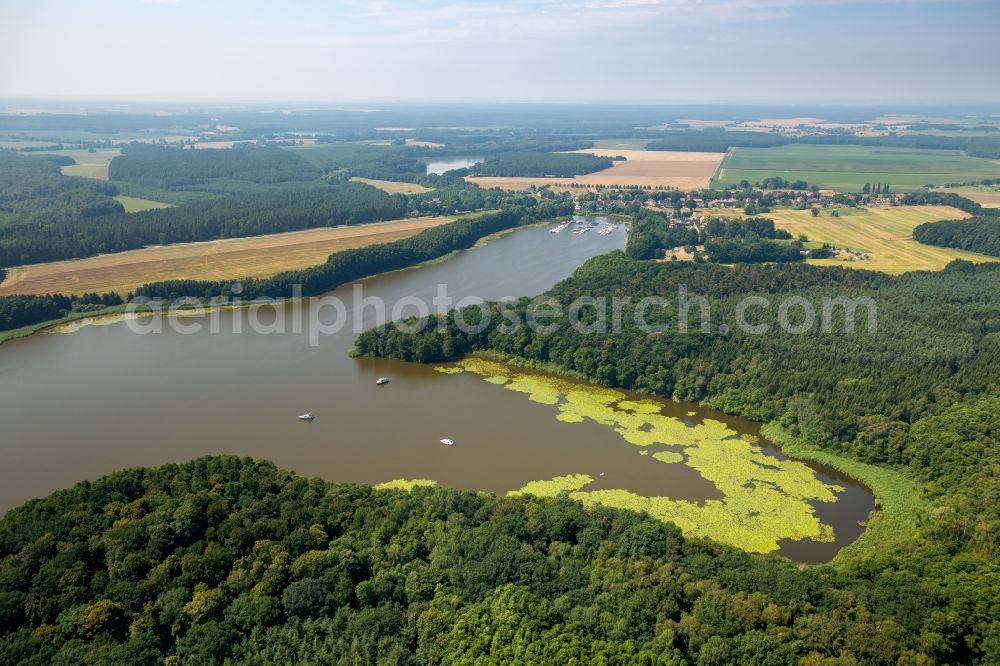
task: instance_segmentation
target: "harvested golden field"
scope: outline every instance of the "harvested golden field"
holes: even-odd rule
[[[996,189],[984,187],[977,187],[975,188],[953,188],[941,189],[940,191],[956,193],[981,205],[987,207],[1000,207],[1000,189]]]
[[[574,151],[606,157],[624,156],[627,160],[617,162],[608,169],[572,178],[518,177],[466,177],[468,181],[484,187],[497,187],[510,190],[526,189],[531,186],[576,184],[587,187],[611,187],[636,186],[650,188],[667,186],[685,190],[706,188],[725,155],[721,153],[600,149],[596,148]]]
[[[448,216],[405,219],[350,227],[324,228],[244,238],[153,247],[83,259],[31,265],[8,269],[8,276],[0,286],[0,295],[25,294],[102,292],[113,291],[124,294],[145,283],[173,279],[194,279],[213,280],[269,276],[285,270],[304,268],[322,263],[333,252],[411,237],[420,231],[452,221]]]
[[[847,253],[834,258],[809,261],[818,265],[836,265],[874,270],[895,274],[916,270],[938,270],[956,258],[979,262],[997,260],[983,255],[922,244],[912,239],[912,230],[921,223],[947,219],[966,219],[969,215],[955,208],[939,206],[901,206],[888,208],[850,209],[836,209],[839,217],[833,217],[830,210],[824,210],[815,219],[808,210],[776,209],[765,215],[774,219],[777,227],[789,231],[794,237],[803,234],[811,241],[867,254],[868,258],[858,259]]]
[[[390,194],[419,194],[431,191],[433,189],[414,183],[370,179],[358,177],[353,177],[350,181],[364,183],[380,189]]]

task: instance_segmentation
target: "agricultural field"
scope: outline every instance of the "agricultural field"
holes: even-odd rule
[[[229,149],[238,144],[245,144],[256,143],[256,141],[250,140],[214,140],[210,141],[200,141],[193,144],[195,149],[199,150],[210,149]]]
[[[902,206],[882,208],[826,209],[814,218],[809,210],[775,209],[766,215],[774,219],[777,228],[788,230],[793,236],[806,235],[811,242],[810,246],[828,243],[834,247],[868,254],[867,259],[855,259],[850,255],[818,260],[808,260],[812,264],[854,267],[894,274],[917,270],[939,270],[954,259],[964,259],[975,262],[996,261],[995,258],[963,251],[925,245],[911,238],[913,229],[921,223],[949,219],[966,219],[969,215],[957,209],[940,206]],[[834,209],[838,213],[837,218],[830,214]]]
[[[73,165],[60,168],[63,175],[81,177],[102,180],[108,180],[108,170],[111,160],[121,153],[117,148],[101,148],[91,152],[86,149],[77,149],[50,151],[35,154],[51,154],[71,157],[77,162]]]
[[[1000,187],[996,186],[972,186],[968,187],[948,188],[940,188],[939,191],[955,193],[967,198],[985,207],[1000,207]]]
[[[84,259],[37,264],[8,269],[8,276],[0,286],[0,295],[25,294],[104,292],[112,291],[124,294],[145,283],[174,279],[212,280],[270,276],[285,270],[304,268],[320,264],[333,252],[407,238],[425,230],[451,221],[450,216],[403,219],[357,226],[314,229],[270,235],[153,247]]]
[[[526,189],[532,186],[554,185],[559,186],[578,185],[591,188],[604,186],[608,187],[639,186],[648,188],[666,186],[687,190],[707,187],[725,154],[721,153],[653,151],[605,148],[592,148],[572,152],[587,153],[603,157],[625,156],[625,161],[616,161],[612,167],[593,173],[570,178],[522,177],[468,177],[467,180],[488,188],[495,187],[512,190]]]
[[[133,213],[153,209],[170,208],[172,204],[124,195],[118,195],[113,198],[120,202],[124,207],[126,213]]]
[[[923,150],[845,145],[820,145],[795,144],[771,148],[733,148],[722,163],[715,181],[716,185],[734,185],[744,180],[754,183],[771,176],[779,176],[788,180],[800,179],[823,188],[844,191],[860,191],[866,183],[888,183],[894,191],[913,191],[922,189],[926,184],[938,185],[951,182],[973,181],[1000,176],[1000,161],[966,156],[963,152],[950,150]]]
[[[432,191],[432,189],[415,183],[381,180],[372,179],[357,177],[353,177],[350,181],[364,183],[380,189],[390,194],[420,194]]]

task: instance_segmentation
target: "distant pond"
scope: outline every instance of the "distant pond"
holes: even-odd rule
[[[452,157],[443,159],[428,161],[426,167],[426,173],[440,175],[448,171],[456,169],[468,168],[485,160],[483,157]]]

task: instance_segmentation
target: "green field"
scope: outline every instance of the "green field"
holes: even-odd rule
[[[154,209],[170,208],[172,204],[124,195],[118,195],[113,198],[118,201],[124,206],[126,213],[131,213]]]
[[[823,188],[845,191],[860,191],[866,182],[890,184],[894,191],[917,191],[927,184],[938,185],[1000,177],[1000,161],[968,157],[960,151],[942,150],[924,150],[855,146],[830,146],[794,144],[772,148],[735,148],[725,157],[715,181],[717,185],[734,185],[744,180],[754,183],[771,176],[779,176],[787,180],[803,180]]]
[[[216,198],[220,195],[210,192],[186,190],[167,190],[143,184],[124,181],[113,181],[121,196],[123,196],[160,202],[174,206]]]
[[[70,166],[62,167],[61,171],[64,175],[81,177],[102,180],[108,180],[108,168],[112,159],[120,154],[119,148],[101,148],[93,151],[86,149],[55,150],[37,154],[68,156],[75,160],[76,164]]]

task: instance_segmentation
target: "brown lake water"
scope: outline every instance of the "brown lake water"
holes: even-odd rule
[[[162,333],[139,335],[125,323],[84,327],[74,333],[46,333],[0,345],[0,511],[118,469],[185,461],[202,455],[228,453],[263,458],[304,475],[336,481],[375,483],[402,478],[430,478],[445,486],[504,493],[534,481],[583,472],[597,479],[587,489],[626,488],[636,493],[702,502],[719,496],[719,490],[686,464],[654,464],[611,428],[589,420],[572,424],[555,419],[552,406],[534,402],[470,373],[448,375],[430,367],[387,360],[348,358],[355,336],[353,325],[310,346],[307,333],[266,334],[251,332],[246,309],[217,314],[221,333],[181,334],[166,327]],[[400,299],[416,296],[429,302],[443,283],[455,300],[467,296],[489,299],[539,294],[572,273],[585,259],[625,246],[624,227],[609,235],[553,233],[546,227],[526,228],[435,264],[363,280],[365,297],[380,296],[390,307]],[[802,562],[825,562],[862,532],[861,523],[875,506],[868,490],[830,469],[810,464],[818,479],[843,487],[835,502],[816,502],[816,517],[834,529],[835,541],[782,541],[780,553]],[[662,400],[662,412],[694,425],[706,419],[720,421],[739,434],[758,435],[757,424],[689,404]],[[352,310],[352,286],[332,292]],[[764,453],[781,460],[778,450],[762,441]],[[312,423],[296,420],[305,411],[318,416]],[[388,386],[376,386],[375,379],[384,375],[393,379]],[[374,310],[367,310],[364,325],[373,324]],[[442,437],[453,438],[455,447],[440,445]],[[242,324],[242,333],[232,333],[236,319]]]

